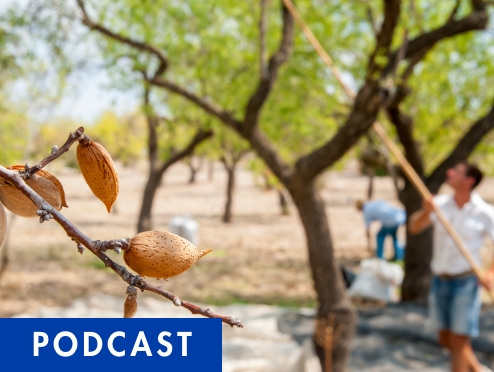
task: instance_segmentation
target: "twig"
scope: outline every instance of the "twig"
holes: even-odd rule
[[[76,131],[72,132],[65,143],[61,148],[54,146],[50,155],[34,166],[30,167],[29,168],[26,164],[26,168],[22,175],[24,179],[27,179],[42,169],[47,165],[62,155],[69,150],[72,145],[77,141],[81,140],[86,137],[88,137],[84,135],[84,127],[79,127]]]
[[[203,309],[198,306],[183,300],[171,293],[164,290],[160,287],[153,286],[145,282],[143,278],[138,275],[133,275],[124,267],[111,260],[104,252],[108,249],[112,249],[118,251],[121,249],[128,249],[129,245],[129,239],[105,241],[107,242],[94,241],[85,235],[77,228],[64,216],[49,204],[27,185],[18,171],[13,171],[0,166],[0,176],[12,184],[38,206],[40,210],[38,211],[41,218],[49,216],[62,226],[68,236],[81,245],[87,248],[103,262],[105,266],[110,268],[115,272],[127,283],[131,286],[135,286],[143,291],[147,290],[159,294],[173,302],[175,306],[181,306],[187,309],[192,313],[201,315],[210,318],[219,318],[225,323],[231,326],[243,327],[242,323],[236,318],[232,316],[224,316],[215,314],[208,309]],[[46,159],[41,162],[39,163],[44,163]]]
[[[453,21],[458,11],[460,6],[461,0],[457,0],[455,6],[452,11],[449,17],[448,18],[448,22]]]
[[[91,30],[95,30],[103,34],[112,39],[135,48],[146,52],[156,56],[159,61],[159,65],[155,73],[155,77],[162,75],[168,67],[168,60],[164,52],[155,46],[142,41],[132,39],[123,35],[111,31],[102,25],[93,22],[86,11],[84,0],[77,0],[77,3],[81,12],[81,22]]]

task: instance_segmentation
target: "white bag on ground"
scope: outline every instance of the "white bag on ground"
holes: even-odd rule
[[[360,272],[350,287],[347,292],[350,297],[354,297],[378,300],[389,302],[398,300],[397,291],[402,282],[404,274],[403,270],[398,264],[390,263],[384,260],[377,258],[363,259],[360,264]]]
[[[169,232],[178,235],[187,240],[197,247],[199,243],[198,234],[199,225],[197,221],[193,220],[190,216],[185,215],[183,216],[176,216],[171,219],[169,223]]]

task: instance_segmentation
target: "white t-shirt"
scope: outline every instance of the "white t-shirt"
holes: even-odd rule
[[[476,193],[472,193],[470,200],[460,209],[454,199],[453,195],[439,195],[433,198],[435,205],[440,208],[457,231],[476,262],[480,265],[481,261],[480,253],[483,243],[484,236],[489,236],[494,241],[494,207],[488,204]],[[435,213],[431,213],[431,218],[434,227],[433,240],[433,255],[431,265],[432,272],[437,275],[446,274],[455,275],[471,271],[472,269],[468,262],[464,257],[455,243],[440,221]]]

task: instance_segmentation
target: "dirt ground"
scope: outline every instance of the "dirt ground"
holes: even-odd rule
[[[226,179],[222,166],[218,163],[215,168],[213,181],[208,181],[206,169],[198,173],[196,184],[187,184],[189,174],[186,165],[178,164],[169,170],[158,193],[153,213],[155,230],[166,230],[170,218],[177,215],[188,214],[199,222],[199,248],[214,250],[187,272],[166,282],[150,280],[187,300],[220,305],[231,303],[260,303],[287,306],[311,306],[316,302],[307,261],[307,252],[303,230],[293,205],[289,216],[280,216],[277,191],[264,191],[250,172],[239,168],[234,203],[234,221],[230,224],[221,223],[221,216],[224,204]],[[76,298],[101,293],[124,296],[126,284],[89,252],[79,255],[75,245],[55,222],[39,224],[37,219],[14,218],[9,214],[11,232],[8,244],[9,266],[0,283],[0,317],[34,311],[41,306],[66,306]],[[80,174],[72,171],[51,169],[65,186],[69,208],[63,210],[64,215],[89,237],[102,240],[131,237],[135,235],[137,220],[145,179],[145,169],[126,169],[120,166],[120,194],[113,214],[108,214],[103,204],[93,196]],[[362,258],[368,257],[362,216],[353,208],[356,198],[365,198],[368,180],[358,174],[356,167],[350,166],[345,172],[328,172],[321,180],[320,185],[328,214],[337,257],[349,266],[355,267]],[[392,183],[388,177],[375,180],[374,197],[397,202]],[[479,193],[489,202],[494,202],[493,180],[486,180],[479,188]],[[122,257],[110,252],[111,257],[123,263]]]

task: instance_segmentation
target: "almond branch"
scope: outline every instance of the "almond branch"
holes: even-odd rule
[[[42,222],[46,220],[53,219],[62,227],[70,238],[77,242],[79,248],[80,244],[88,249],[117,274],[127,283],[144,291],[146,290],[160,295],[168,299],[173,302],[175,306],[180,306],[185,308],[193,314],[198,314],[210,318],[219,318],[223,322],[231,326],[244,327],[238,319],[233,316],[225,316],[213,313],[208,309],[204,309],[194,304],[183,300],[174,294],[164,290],[162,287],[158,287],[148,284],[141,276],[132,274],[124,267],[118,264],[106,255],[105,251],[111,249],[118,252],[129,248],[129,239],[113,240],[102,242],[92,240],[84,234],[76,227],[62,214],[54,208],[25,183],[19,171],[13,171],[0,166],[0,176],[14,186],[35,203],[39,209],[40,221]],[[50,162],[55,159],[52,155],[41,162],[41,167]],[[68,144],[71,140],[70,136],[66,144],[68,149],[75,140]],[[27,169],[32,169],[38,166]]]
[[[72,145],[77,141],[80,141],[88,137],[84,135],[84,127],[79,127],[76,131],[72,132],[63,146],[59,149],[57,146],[53,146],[51,154],[47,157],[34,166],[30,167],[26,164],[26,168],[22,175],[24,179],[27,179],[42,169],[47,165],[62,155],[69,150]]]

